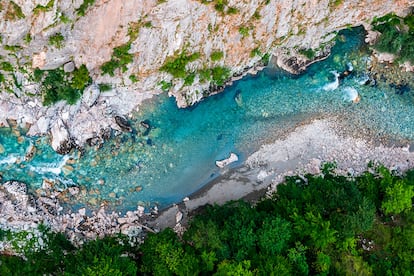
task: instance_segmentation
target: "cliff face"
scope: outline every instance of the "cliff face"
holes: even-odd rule
[[[300,65],[303,58],[298,52],[307,52],[317,56],[335,35],[335,31],[351,26],[369,25],[373,17],[393,12],[403,16],[414,6],[414,0],[253,0],[249,1],[231,0],[226,1],[158,0],[75,0],[71,1],[49,0],[7,0],[0,3],[1,62],[13,66],[1,66],[2,81],[0,86],[3,91],[0,101],[0,123],[7,125],[6,119],[16,119],[20,124],[30,126],[29,135],[52,133],[53,137],[69,137],[73,145],[83,145],[88,139],[102,135],[110,128],[118,129],[113,116],[128,113],[145,99],[166,90],[177,99],[178,106],[183,107],[199,101],[210,89],[220,87],[229,75],[240,73],[258,63],[266,53],[270,53],[283,65],[290,56],[298,57],[294,61]],[[34,69],[48,70],[63,67],[69,72],[73,70],[73,65],[78,68],[85,64],[94,82],[84,92],[82,98],[77,104],[70,106],[62,102],[43,108],[42,101],[43,93],[33,75]],[[96,84],[111,84],[112,88],[109,92],[101,92]],[[64,136],[58,131],[65,127]]]

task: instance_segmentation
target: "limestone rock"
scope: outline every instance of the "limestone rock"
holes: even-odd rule
[[[63,68],[66,73],[69,73],[74,71],[75,69],[75,65],[73,61],[71,61],[69,62],[65,64],[64,64]]]
[[[82,102],[89,107],[90,107],[97,103],[96,102],[100,94],[100,91],[98,86],[93,84],[89,86],[88,86],[83,93],[82,98]]]
[[[67,129],[65,125],[61,119],[59,119],[51,128],[50,132],[52,141],[51,140],[51,145],[54,150],[60,154],[66,154],[70,152],[74,146],[74,144],[68,130]]]

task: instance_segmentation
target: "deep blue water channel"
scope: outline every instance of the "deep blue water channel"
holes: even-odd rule
[[[241,165],[244,158],[268,140],[274,139],[299,122],[317,116],[341,115],[344,119],[355,120],[361,128],[368,127],[392,138],[414,140],[414,104],[410,93],[398,94],[388,85],[371,86],[362,84],[367,80],[369,57],[363,44],[363,33],[361,29],[341,31],[330,58],[312,65],[304,74],[293,76],[279,70],[268,68],[254,76],[249,76],[236,82],[222,93],[211,97],[188,109],[178,109],[173,98],[161,95],[146,103],[134,117],[132,123],[138,134],[125,133],[111,139],[101,149],[88,148],[80,159],[76,151],[66,157],[54,153],[47,143],[47,138],[30,138],[23,135],[18,139],[19,133],[8,128],[0,129],[0,170],[4,181],[14,179],[27,183],[32,191],[40,188],[44,179],[56,182],[56,187],[80,186],[86,188],[85,201],[97,206],[103,201],[114,203],[115,209],[124,210],[136,208],[137,204],[148,206],[156,204],[162,207],[181,200],[186,196],[196,191],[223,172],[215,166],[215,160],[226,158],[232,152],[238,153],[240,160],[232,167]],[[350,67],[354,68],[351,76],[343,79],[336,88],[334,71],[341,72]],[[152,127],[147,136],[140,134],[140,123],[146,119]],[[37,148],[34,158],[25,162],[24,157],[31,144]],[[356,90],[362,98],[358,104],[352,103],[348,97]],[[72,204],[75,207],[83,204],[82,200]]]

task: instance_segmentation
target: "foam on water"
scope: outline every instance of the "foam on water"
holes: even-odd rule
[[[414,140],[414,105],[409,95],[396,95],[387,85],[374,87],[365,85],[369,59],[360,48],[363,41],[361,29],[353,31],[344,31],[339,37],[341,41],[333,49],[332,55],[325,60],[311,65],[303,75],[294,76],[270,67],[259,74],[240,80],[220,94],[208,98],[192,108],[180,109],[176,107],[174,99],[161,95],[146,103],[139,112],[133,114],[132,127],[136,132],[122,134],[111,139],[98,150],[88,147],[81,158],[76,158],[76,152],[69,156],[58,156],[48,145],[45,139],[24,137],[19,139],[8,129],[0,129],[0,143],[5,151],[0,154],[0,169],[4,180],[15,179],[26,182],[32,190],[40,188],[44,179],[54,180],[63,187],[74,186],[86,187],[85,202],[99,205],[103,201],[113,202],[120,211],[135,208],[137,204],[149,205],[158,204],[162,207],[181,200],[227,170],[218,168],[214,161],[225,159],[233,152],[239,156],[239,161],[230,165],[234,167],[242,164],[244,157],[257,150],[260,145],[276,137],[303,120],[319,114],[339,114],[353,123],[376,130],[387,135]],[[24,160],[30,144],[37,148],[32,159]],[[340,80],[338,73],[345,70],[352,71],[352,75]],[[362,100],[357,104],[350,102],[357,92]],[[145,120],[151,126],[150,131],[143,129],[140,123]],[[67,164],[70,157],[75,160]],[[74,205],[83,203],[78,200]]]

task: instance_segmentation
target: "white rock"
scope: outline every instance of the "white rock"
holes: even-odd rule
[[[238,161],[238,156],[234,153],[230,153],[230,156],[226,159],[220,160],[215,162],[217,167],[222,168],[223,168],[234,162]]]
[[[83,103],[89,107],[93,106],[96,102],[100,95],[100,91],[98,86],[94,84],[93,84],[89,86],[88,86],[83,93],[82,98],[82,103]]]
[[[175,219],[176,217],[176,222],[178,225],[179,221],[180,223],[183,217],[183,213],[180,211],[179,210],[176,214]]]
[[[268,178],[268,173],[264,170],[260,170],[260,171],[257,176],[257,180],[259,181],[263,181],[267,176]]]
[[[84,208],[82,208],[78,210],[78,214],[81,216],[85,216],[86,214],[86,209]]]
[[[64,154],[68,153],[72,147],[71,144],[72,144],[71,140],[70,135],[65,125],[61,119],[58,119],[51,128],[50,133],[51,131],[51,145],[54,150],[59,153]]]

